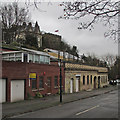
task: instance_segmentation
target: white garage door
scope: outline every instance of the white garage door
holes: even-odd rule
[[[0,103],[5,102],[6,102],[6,79],[0,79]]]
[[[20,101],[20,100],[24,100],[24,80],[12,80],[11,83],[11,102]]]

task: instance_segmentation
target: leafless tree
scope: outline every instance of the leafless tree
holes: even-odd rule
[[[15,36],[17,30],[20,25],[24,23],[22,22],[28,22],[29,20],[29,16],[28,11],[29,13],[28,9],[23,8],[21,7],[22,8],[19,7],[17,2],[13,2],[15,3],[8,4],[4,4],[4,5],[0,7],[0,16],[2,20],[2,29],[3,35],[2,35],[4,38],[9,43],[11,39],[12,41],[13,37],[14,36]]]
[[[0,15],[2,19],[3,26],[6,28],[11,28],[13,24],[14,25],[21,25],[23,22],[28,21],[29,21],[28,10],[24,8],[20,8],[16,2],[14,2],[14,3],[2,6],[0,9]]]
[[[91,30],[94,29],[94,24],[103,21],[104,26],[109,26],[109,32],[108,30],[105,34],[105,37],[109,36],[110,37],[114,38],[115,41],[118,33],[118,16],[120,12],[120,6],[119,8],[120,2],[120,1],[113,2],[112,0],[91,0],[87,1],[87,2],[83,0],[78,0],[80,1],[72,2],[63,2],[59,5],[63,7],[64,11],[64,15],[62,16],[60,16],[60,18],[69,19],[74,19],[79,20],[78,30],[79,29],[87,29]]]
[[[115,62],[117,57],[114,55],[108,53],[108,54],[105,55],[101,57],[102,60],[106,62],[107,62],[108,66],[108,67],[112,67],[113,66]]]
[[[78,30],[79,29],[89,29],[90,31],[94,29],[95,22],[96,23],[103,22],[104,27],[105,26],[109,26],[108,31],[104,33],[104,36],[107,37],[113,38],[115,40],[119,40],[117,38],[118,32],[120,35],[120,29],[118,29],[118,15],[120,20],[120,2],[120,1],[106,0],[75,0],[77,1],[68,2],[64,2],[60,3],[60,6],[63,7],[64,14],[58,18],[61,19],[59,18],[68,19],[74,19],[79,20]],[[34,5],[38,10],[43,11],[39,8],[39,4],[43,3],[42,2],[41,0],[33,0],[31,3],[31,0],[26,0],[25,3],[28,8],[30,7],[28,6]],[[16,0],[14,1],[18,1],[20,0]]]

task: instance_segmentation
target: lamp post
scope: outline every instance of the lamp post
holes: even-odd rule
[[[61,59],[59,59],[59,64],[58,62],[60,69],[60,82],[59,80],[60,86],[60,103],[62,103],[62,74],[61,63]]]
[[[60,40],[58,53],[58,64],[60,68],[60,77],[59,75],[60,79],[59,81],[60,87],[60,103],[62,103],[62,73],[61,64],[60,53],[61,43],[61,39],[62,39],[60,35]],[[54,31],[56,32],[60,31],[58,30]],[[58,39],[58,38],[57,37],[57,39]]]

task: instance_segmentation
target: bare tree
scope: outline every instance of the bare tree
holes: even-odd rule
[[[80,21],[78,27],[78,29],[86,29],[93,30],[94,28],[95,23],[101,22],[103,21],[104,26],[109,26],[109,27],[108,31],[104,33],[104,36],[107,37],[114,38],[112,39],[117,40],[117,36],[120,29],[118,29],[118,16],[120,12],[120,1],[106,0],[75,0],[77,1],[68,2],[64,2],[60,3],[60,6],[64,7],[63,8],[64,13],[63,16],[60,16],[59,19],[61,18],[66,19],[75,19]],[[31,3],[31,0],[26,0],[25,3],[28,9],[29,7],[29,6],[33,5],[40,11],[44,11],[40,9],[39,4],[43,3],[42,2],[41,0],[33,0]],[[48,4],[52,4],[52,2],[48,2]],[[14,0],[17,1],[19,0]]]
[[[110,67],[111,68],[114,64],[116,60],[116,56],[113,55],[108,53],[108,54],[105,55],[101,57],[102,60],[106,62],[107,62],[109,68]]]
[[[1,6],[0,11],[0,16],[2,20],[2,29],[3,35],[1,36],[5,37],[2,39],[6,39],[6,40],[9,44],[10,40],[12,40],[15,35],[18,28],[22,23],[23,25],[23,22],[27,22],[29,21],[29,17],[28,12],[30,11],[26,10],[28,9],[22,8],[19,7],[17,2],[15,2],[13,3]]]
[[[80,21],[79,24],[78,29],[87,29],[91,30],[94,29],[94,24],[99,22],[103,21],[104,25],[107,26],[108,24],[109,28],[109,31],[105,33],[105,37],[109,36],[114,38],[115,41],[118,33],[118,25],[117,27],[118,19],[118,14],[120,13],[120,9],[119,4],[120,6],[120,1],[114,2],[111,0],[90,0],[87,2],[86,2],[83,0],[79,0],[79,2],[63,2],[59,5],[64,7],[64,15],[62,16],[60,16],[60,18],[69,19],[75,19]]]
[[[2,19],[2,23],[4,28],[10,28],[14,25],[21,25],[23,22],[28,21],[29,21],[28,10],[29,9],[21,8],[19,7],[17,3],[18,2],[14,2],[14,3],[2,6],[0,9],[0,15]]]

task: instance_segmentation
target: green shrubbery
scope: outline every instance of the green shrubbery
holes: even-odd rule
[[[44,96],[39,92],[38,91],[35,95],[36,98],[42,98]]]

